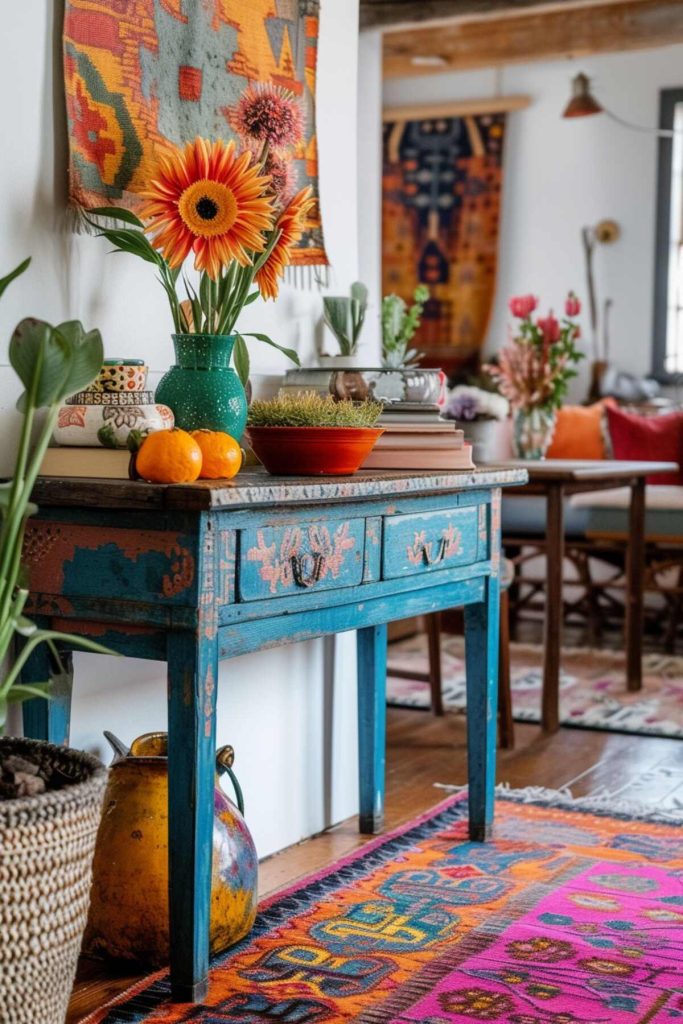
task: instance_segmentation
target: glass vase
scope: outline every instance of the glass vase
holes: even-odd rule
[[[244,389],[236,373],[230,365],[235,340],[235,336],[201,334],[177,334],[172,336],[176,358],[176,362],[161,379],[154,394],[156,402],[169,406],[174,413],[176,426],[185,430],[206,429],[222,431],[239,440],[244,432],[247,416],[247,401]]]
[[[552,440],[555,428],[556,418],[555,410],[542,407],[537,407],[530,409],[520,409],[516,411],[514,418],[514,443],[515,455],[520,458],[532,460],[544,459]]]

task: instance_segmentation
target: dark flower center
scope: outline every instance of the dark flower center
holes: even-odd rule
[[[212,220],[218,215],[218,206],[214,200],[206,196],[204,196],[197,201],[195,209],[201,219],[208,221]]]

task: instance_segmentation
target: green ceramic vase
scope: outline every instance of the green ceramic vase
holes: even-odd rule
[[[170,407],[174,414],[176,426],[186,430],[207,429],[224,431],[239,441],[244,431],[247,417],[247,401],[244,389],[236,373],[230,366],[235,336],[200,334],[174,334],[173,339],[176,362],[160,380],[155,393],[156,402]]]

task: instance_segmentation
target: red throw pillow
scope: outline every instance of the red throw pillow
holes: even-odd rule
[[[645,417],[625,412],[617,408],[607,407],[608,426],[612,444],[613,456],[616,460],[669,461],[679,463],[679,470],[677,473],[657,474],[647,478],[648,483],[666,485],[683,485],[683,472],[680,467],[683,462],[683,412]]]

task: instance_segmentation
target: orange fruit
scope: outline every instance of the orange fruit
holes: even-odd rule
[[[202,452],[203,461],[200,476],[206,479],[230,479],[238,473],[242,466],[243,454],[239,444],[234,438],[223,432],[203,429],[190,432],[191,436],[199,446]]]
[[[199,477],[202,467],[202,453],[200,447],[188,432],[176,428],[156,431],[145,438],[137,454],[135,467],[138,475],[149,482],[160,483],[191,483]]]

